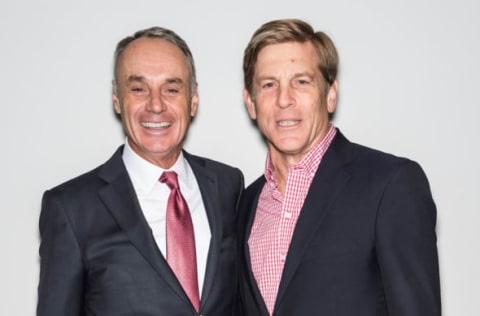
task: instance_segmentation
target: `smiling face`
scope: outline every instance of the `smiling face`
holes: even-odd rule
[[[139,38],[128,45],[120,56],[116,73],[116,87],[112,97],[115,110],[121,116],[123,125],[129,144],[136,153],[146,160],[163,168],[169,168],[174,164],[183,147],[183,142],[189,126],[191,119],[195,114],[198,106],[198,95],[196,90],[192,94],[190,83],[191,76],[186,57],[179,48],[167,41],[156,38]]]
[[[261,49],[257,57],[253,79],[253,95],[244,89],[244,97],[250,117],[257,121],[258,127],[267,140],[272,160],[281,159],[287,161],[291,165],[302,159],[325,135],[328,129],[329,115],[336,109],[337,85],[336,80],[326,91],[324,80],[318,66],[318,58],[314,46],[310,43],[288,42],[278,44],[268,45]]]

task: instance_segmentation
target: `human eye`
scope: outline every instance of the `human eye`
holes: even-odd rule
[[[134,84],[130,86],[130,90],[133,94],[138,95],[144,95],[148,94],[148,89],[145,85],[141,84]]]
[[[141,87],[132,87],[131,90],[132,92],[136,92],[139,93],[137,92],[142,92],[145,90]]]
[[[169,96],[173,96],[178,95],[181,91],[181,87],[177,84],[167,84],[162,90],[164,95]]]
[[[269,90],[275,88],[276,85],[274,81],[262,81],[260,87],[264,90]]]
[[[177,94],[179,91],[179,89],[172,87],[171,87],[167,89],[167,93],[172,94]]]
[[[295,80],[295,84],[299,86],[306,86],[310,85],[311,81],[309,78],[304,77],[300,77]]]

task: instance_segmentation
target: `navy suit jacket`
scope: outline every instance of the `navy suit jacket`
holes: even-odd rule
[[[314,177],[296,225],[286,259],[273,314],[277,316],[311,316],[315,315],[338,316],[435,316],[441,315],[439,276],[435,229],[436,210],[425,174],[417,163],[351,143],[339,131],[325,154]],[[246,189],[239,209],[241,234],[240,241],[241,260],[240,291],[244,314],[249,316],[268,315],[266,308],[251,270],[248,240],[255,215],[259,194],[266,183],[263,175]]]
[[[122,147],[103,165],[94,170],[46,192],[43,198],[40,222],[41,243],[40,247],[41,267],[38,291],[37,316],[72,316],[89,315],[114,316],[127,315],[158,316],[185,316],[197,315],[181,286],[156,245],[149,226],[143,215],[132,184],[122,160]],[[236,212],[241,194],[244,188],[242,173],[237,169],[206,159],[185,153],[185,157],[193,170],[198,182],[212,233],[200,309],[200,314],[216,316],[234,315],[235,298],[237,294],[237,243],[235,227]]]

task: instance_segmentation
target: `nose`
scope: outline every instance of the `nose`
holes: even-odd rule
[[[278,91],[277,104],[280,108],[286,108],[290,106],[294,103],[294,100],[292,91],[292,87],[288,85],[284,85],[279,87]]]
[[[166,106],[162,98],[160,93],[152,93],[147,105],[147,110],[154,113],[160,113],[166,110]]]

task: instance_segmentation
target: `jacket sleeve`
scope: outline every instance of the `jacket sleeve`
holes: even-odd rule
[[[391,178],[387,185],[380,203],[376,225],[376,247],[382,278],[384,285],[389,315],[394,316],[441,316],[439,274],[435,227],[436,223],[436,208],[432,198],[427,178],[419,165],[411,160],[400,166]]]
[[[39,251],[40,257],[40,273],[38,291],[37,316],[77,316],[84,315],[83,309],[84,291],[84,271],[79,244],[78,243],[72,226],[67,217],[64,209],[59,200],[54,197],[48,190],[43,197],[39,225],[41,242]]]

